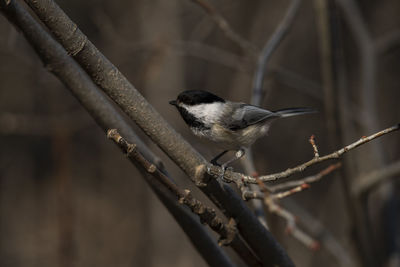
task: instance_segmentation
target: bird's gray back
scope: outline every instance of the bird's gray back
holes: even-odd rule
[[[238,103],[230,102],[231,105],[228,105],[229,109],[225,113],[226,115],[231,114],[231,116],[224,116],[224,118],[229,118],[228,120],[223,122],[228,129],[233,130],[239,130],[266,120],[280,117],[280,115],[276,113],[263,109],[259,107],[243,103]]]

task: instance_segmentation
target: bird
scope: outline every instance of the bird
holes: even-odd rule
[[[278,119],[317,112],[314,109],[301,107],[297,108],[289,108],[272,111],[267,110],[260,107],[240,102],[233,102],[220,97],[210,92],[202,90],[187,90],[180,93],[175,100],[169,101],[170,104],[176,107],[183,119],[194,135],[211,141],[224,150],[211,160],[211,163],[222,167],[223,173],[230,163],[241,158],[245,153],[245,148],[249,147],[258,139],[267,134],[272,123]],[[236,151],[235,156],[223,164],[219,164],[218,160],[229,151]]]

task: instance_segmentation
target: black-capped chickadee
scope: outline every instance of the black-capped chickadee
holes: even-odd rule
[[[235,157],[221,165],[223,169],[230,163],[240,158],[244,155],[244,149],[250,146],[259,138],[266,134],[272,122],[280,118],[316,112],[309,108],[291,108],[274,111],[270,111],[248,104],[228,101],[209,92],[200,90],[188,90],[179,94],[176,100],[168,102],[177,108],[186,123],[195,135],[213,141],[224,150],[210,162],[218,165],[217,160],[227,152],[232,150],[236,150]]]

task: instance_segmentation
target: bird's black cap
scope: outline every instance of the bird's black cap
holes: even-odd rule
[[[219,102],[224,103],[225,101],[224,99],[213,94],[209,92],[201,90],[189,90],[183,92],[178,95],[177,100],[173,100],[169,102],[172,105],[177,105],[177,103],[182,103],[188,105],[206,104],[210,103]]]

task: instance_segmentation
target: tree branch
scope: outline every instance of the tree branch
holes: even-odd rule
[[[351,144],[329,154],[324,156],[314,156],[314,158],[304,163],[292,168],[290,168],[282,172],[261,176],[258,178],[255,178],[231,171],[226,171],[224,175],[225,180],[234,182],[238,181],[242,181],[246,183],[257,183],[257,179],[261,180],[262,182],[273,181],[279,179],[288,177],[296,173],[302,172],[308,167],[317,163],[332,159],[337,159],[347,152],[375,139],[382,136],[398,130],[400,129],[400,124],[396,125],[388,128],[371,135],[367,137],[363,137],[357,141]],[[220,168],[211,165],[208,169],[209,174],[215,177],[219,177],[220,173]]]

